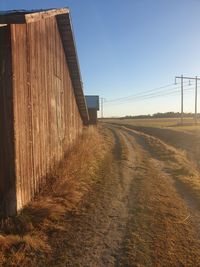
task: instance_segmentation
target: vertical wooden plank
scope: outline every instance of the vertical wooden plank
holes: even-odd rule
[[[29,185],[30,194],[29,196],[29,200],[27,199],[28,202],[34,194],[34,182],[35,172],[34,153],[34,145],[33,130],[34,126],[33,121],[33,103],[34,103],[33,99],[32,84],[31,85],[32,77],[32,72],[31,63],[33,55],[32,53],[31,46],[31,33],[30,29],[27,24],[26,27],[26,41],[27,61],[27,83],[28,99],[27,99],[29,111],[29,136],[29,141],[31,148],[30,152],[32,157],[32,159],[31,166],[29,166],[32,170],[32,174],[30,178]]]
[[[51,163],[50,156],[50,133],[50,115],[49,117],[50,112],[49,93],[49,88],[48,84],[49,78],[49,57],[48,50],[49,52],[48,37],[48,29],[47,31],[48,20],[44,20],[44,29],[43,33],[44,37],[44,55],[45,57],[44,62],[45,66],[44,77],[45,86],[44,84],[45,96],[45,108],[44,106],[45,117],[46,121],[45,119],[46,143],[46,148],[45,146],[47,173],[51,172],[50,171],[50,167]]]
[[[17,196],[17,208],[19,209],[29,200],[32,195],[31,186],[31,182],[33,174],[32,143],[30,132],[32,128],[31,121],[30,92],[29,63],[29,55],[27,47],[27,32],[26,25],[25,24],[21,25],[12,25],[11,27],[13,39],[12,47],[13,61],[14,85],[13,84],[14,96],[14,106],[15,136],[16,164],[17,180],[16,184]]]
[[[6,26],[4,27],[0,27],[0,148],[1,146],[0,153],[0,216],[6,216],[13,215],[16,211],[17,207],[16,202],[16,190],[15,183],[16,181],[15,164],[14,133],[13,100],[12,75],[12,62],[11,41],[11,37],[10,26]]]
[[[45,175],[47,174],[47,162],[46,158],[48,157],[48,154],[45,155],[44,151],[46,151],[47,142],[46,139],[47,134],[46,131],[47,131],[46,126],[47,121],[46,118],[46,113],[48,112],[46,109],[47,104],[46,101],[46,88],[45,84],[46,80],[46,74],[45,76],[46,70],[46,63],[45,65],[46,57],[46,52],[45,33],[44,35],[45,29],[45,20],[41,20],[40,23],[40,36],[39,40],[40,46],[40,51],[43,51],[40,53],[39,62],[40,66],[42,66],[43,70],[43,72],[40,71],[41,81],[41,134],[41,142],[42,150],[41,148],[42,158],[42,163],[41,161],[42,167],[41,165],[42,171],[42,176],[40,179],[40,184],[43,184]]]

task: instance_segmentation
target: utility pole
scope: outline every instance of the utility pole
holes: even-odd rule
[[[184,98],[183,91],[183,75],[181,75],[181,124],[183,124],[183,115],[184,117],[183,111],[184,113],[183,107],[184,101],[183,96]]]
[[[105,117],[104,116],[104,102],[105,98],[101,98],[101,118]]]
[[[175,77],[175,84],[177,80],[177,79],[181,79],[181,124],[183,124],[183,120],[184,114],[183,106],[184,102],[183,103],[184,97],[184,88],[183,83],[184,79],[191,81],[189,80],[195,80],[195,123],[197,123],[197,81],[200,80],[197,76],[195,77],[185,77],[182,75],[180,76]]]
[[[195,82],[195,124],[197,124],[197,88],[198,84],[197,86],[198,80],[197,76],[196,75]]]

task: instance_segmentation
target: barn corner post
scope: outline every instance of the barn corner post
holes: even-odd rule
[[[16,189],[16,174],[15,165],[14,130],[14,116],[13,103],[14,99],[13,92],[13,82],[12,59],[12,54],[11,25],[0,25],[0,149],[0,213],[0,217],[12,216],[17,212]]]

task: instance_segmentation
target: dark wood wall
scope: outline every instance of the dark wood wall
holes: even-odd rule
[[[46,176],[63,158],[65,153],[74,143],[78,137],[82,132],[83,124],[79,113],[69,72],[55,16],[37,22],[26,24],[11,24],[12,66],[13,78],[7,78],[9,85],[4,85],[3,93],[10,85],[12,79],[13,89],[13,102],[14,118],[8,117],[13,121],[14,135],[14,140],[16,179],[16,199],[17,211],[25,205],[31,200],[40,187],[45,181]],[[4,102],[11,101],[6,94]],[[6,179],[7,171],[3,178]]]
[[[97,124],[97,109],[91,108],[88,109],[89,116],[90,120],[89,118],[89,124]]]
[[[8,26],[1,26],[0,29],[0,216],[5,215],[9,215],[14,213],[16,209],[15,179],[15,167],[14,144],[13,111],[13,101],[12,78],[12,65],[11,50],[10,27]]]

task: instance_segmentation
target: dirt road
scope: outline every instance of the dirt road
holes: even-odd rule
[[[187,183],[187,177],[197,178],[199,173],[188,159],[184,153],[154,137],[122,126],[106,125],[105,127],[109,129],[115,140],[115,144],[112,152],[101,175],[102,177],[95,185],[80,207],[68,217],[69,229],[61,241],[65,244],[66,253],[55,256],[55,266],[86,266],[90,267],[129,266],[186,266],[200,266],[200,212],[198,206],[199,201],[197,192],[192,190]]]

